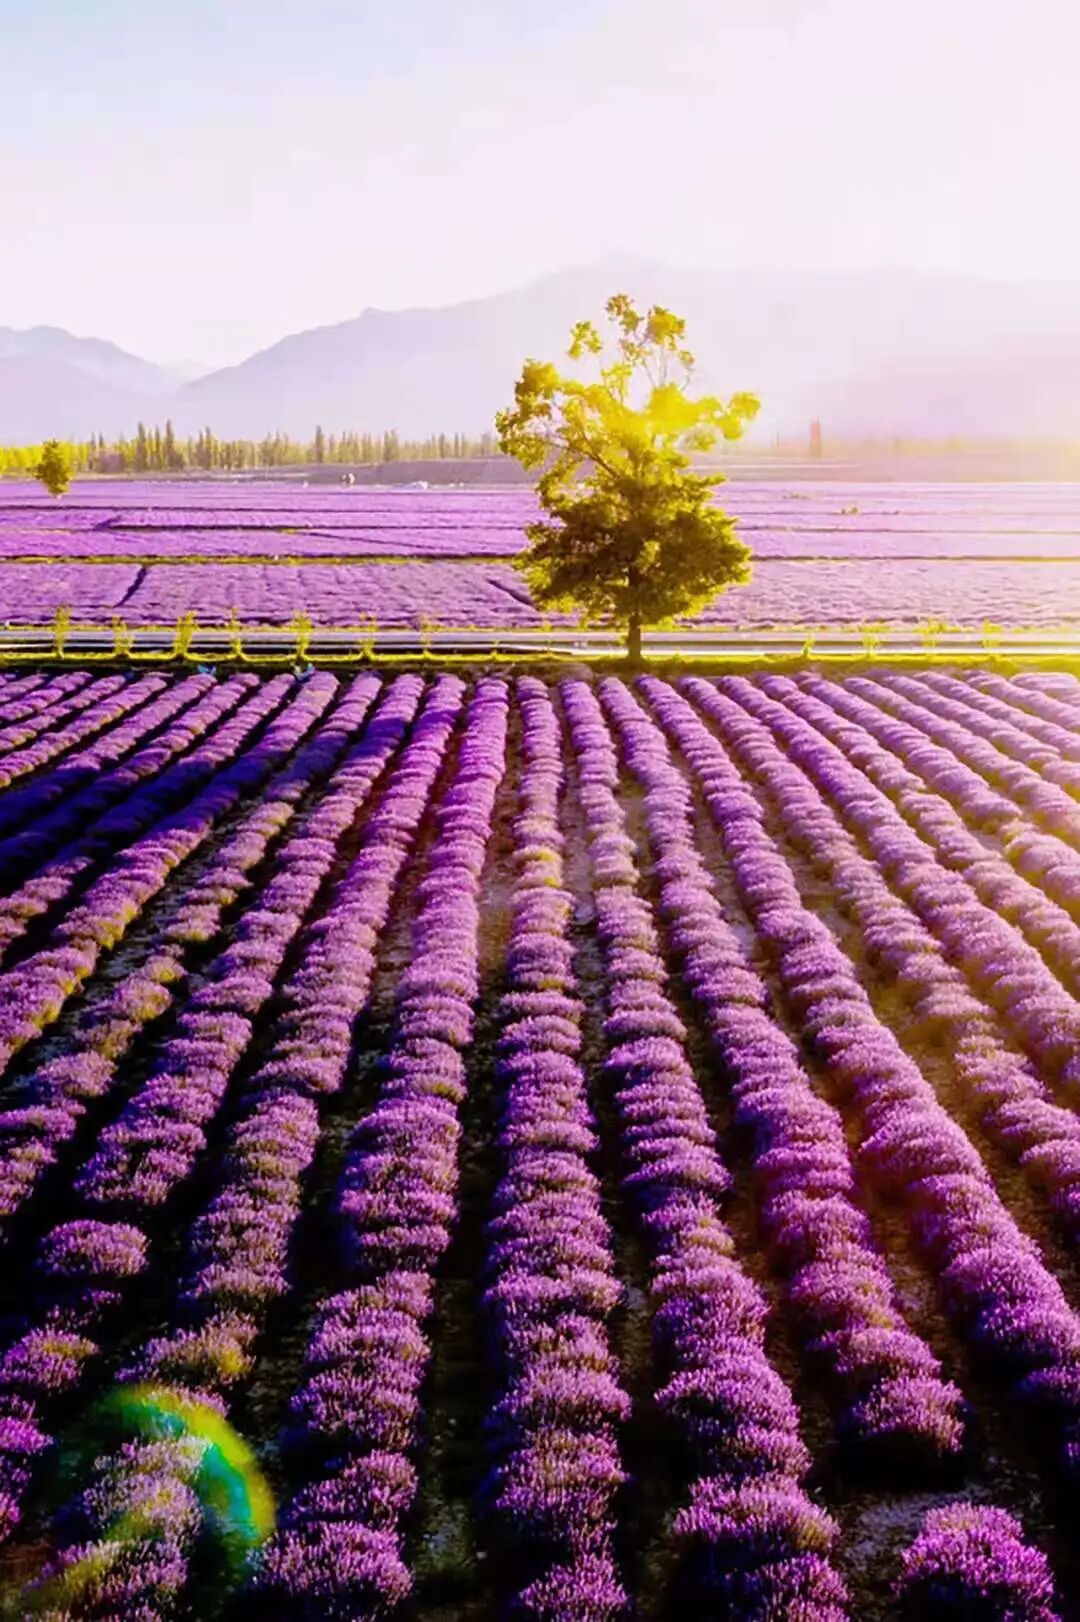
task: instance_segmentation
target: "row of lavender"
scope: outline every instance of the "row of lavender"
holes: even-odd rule
[[[424,627],[535,628],[576,623],[567,614],[542,615],[531,600],[524,578],[509,565],[493,561],[293,562],[70,562],[62,540],[54,562],[0,562],[0,615],[5,625],[47,625],[61,608],[78,623],[108,627],[117,616],[129,625],[174,625],[180,615],[192,614],[205,626],[225,624],[234,614],[250,625],[286,625],[301,613],[321,627]],[[702,627],[827,629],[840,626],[916,626],[931,621],[977,630],[985,623],[1018,627],[1073,628],[1080,618],[1080,562],[955,560],[933,568],[924,562],[891,559],[887,570],[874,560],[795,562],[759,557],[750,584],[722,593],[691,623]]]
[[[264,479],[235,480],[76,480],[65,497],[55,501],[29,480],[0,481],[0,512],[6,517],[45,515],[62,524],[70,511],[92,514],[98,524],[227,523],[234,513],[253,523],[295,519],[345,524],[374,520],[428,527],[477,521],[520,524],[535,512],[535,496],[528,486],[406,488],[390,486],[342,486],[338,483]],[[735,475],[722,487],[725,504],[748,521],[771,520],[786,527],[816,524],[855,529],[868,518],[894,520],[899,525],[946,515],[981,523],[982,527],[1059,531],[1080,521],[1080,503],[1075,482],[1039,483],[963,482],[875,484],[820,480],[755,481]]]
[[[86,484],[58,502],[16,482],[0,489],[0,610],[7,624],[45,623],[60,608],[84,622],[105,623],[118,613],[132,626],[174,622],[182,612],[214,626],[236,615],[248,622],[281,625],[301,612],[320,625],[352,625],[371,615],[382,627],[420,627],[426,619],[448,626],[537,627],[543,623],[520,576],[505,562],[520,550],[537,505],[532,490],[389,490],[260,484],[133,484]],[[715,599],[697,623],[727,627],[825,627],[879,622],[903,627],[931,619],[975,628],[985,622],[1037,627],[1072,626],[1080,615],[1080,507],[1073,486],[786,487],[734,482],[722,488],[722,501],[739,519],[760,563],[751,585]],[[891,560],[887,576],[874,565],[880,557]]]
[[[470,513],[467,521],[429,524],[399,515],[348,516],[332,522],[285,512],[265,515],[265,521],[244,521],[245,514],[228,514],[229,522],[193,523],[185,513],[153,512],[154,523],[99,522],[94,510],[7,514],[0,507],[0,559],[40,564],[72,559],[93,560],[100,564],[131,562],[236,561],[274,559],[369,561],[418,559],[483,561],[514,556],[526,545],[525,526],[538,514],[522,513],[519,521],[494,522]],[[1066,562],[1080,559],[1080,521],[1058,530],[973,527],[948,512],[912,528],[888,529],[883,519],[864,523],[860,528],[798,527],[741,517],[739,526],[757,557],[769,560],[842,560],[857,562],[878,558],[957,562],[1039,559]]]
[[[1045,1231],[1075,1235],[1080,1156],[1072,1107],[1080,1062],[1076,975],[1080,688],[941,676],[873,682],[562,682],[397,678],[102,678],[0,674],[0,882],[3,886],[0,974],[0,1235],[10,1266],[8,1329],[0,1356],[0,1530],[17,1551],[66,1426],[112,1378],[235,1418],[298,1311],[306,1346],[278,1427],[261,1439],[282,1494],[277,1534],[248,1572],[245,1603],[272,1615],[377,1616],[411,1602],[441,1262],[456,1226],[476,1009],[486,998],[499,1035],[490,1106],[495,1164],[483,1255],[488,1476],[475,1482],[478,1537],[496,1553],[499,1607],[547,1619],[629,1617],[642,1591],[690,1614],[832,1620],[855,1615],[839,1483],[870,1476],[877,1494],[929,1492],[938,1505],[903,1559],[896,1601],[913,1614],[1055,1617],[1047,1559],[1006,1511],[954,1500],[992,1495],[978,1410],[986,1376],[1014,1403],[1033,1468],[1068,1492],[1080,1457],[1080,1325],[1068,1292],[992,1177],[985,1146],[1001,1146],[1046,1202]],[[204,1446],[172,1431],[108,1448],[50,1534],[51,1554],[25,1600],[54,1616],[177,1615],[200,1591]],[[375,1075],[357,1061],[385,933],[412,862],[411,948]],[[509,943],[499,987],[480,986],[482,915],[500,788],[513,810]],[[897,1287],[883,1207],[895,1210],[970,1366]],[[328,1216],[340,1250],[314,1298],[297,1268],[314,1178],[335,1165]],[[635,1550],[623,1530],[645,1514],[634,1452],[643,1425],[662,1452],[668,1511]],[[803,863],[827,878],[861,945],[850,957],[799,889]],[[907,997],[914,1037],[907,1052],[867,991],[867,974]],[[623,1359],[628,1298],[640,1290],[651,1341],[646,1373]],[[804,1377],[832,1415],[836,1449],[811,1448],[801,1410]],[[951,1051],[956,1093],[942,1101],[916,1059],[939,1041]],[[724,1213],[740,1180],[753,1191],[755,1244]],[[577,980],[584,929],[602,972],[599,1003]],[[779,1324],[799,1353],[799,1386],[773,1352]],[[343,1106],[354,1127],[336,1157],[327,1124]],[[597,1021],[600,1062],[585,1064],[585,1017]],[[695,1030],[715,1052],[716,1068],[696,1062]],[[582,830],[568,884],[567,833]]]

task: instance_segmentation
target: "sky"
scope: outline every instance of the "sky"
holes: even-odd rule
[[[115,0],[0,0],[0,326],[55,325],[111,340],[153,360],[229,364],[293,331],[355,317],[363,309],[445,304],[523,284],[546,273],[625,252],[696,266],[842,270],[900,265],[997,277],[1080,280],[1080,5],[1070,0],[554,0]]]

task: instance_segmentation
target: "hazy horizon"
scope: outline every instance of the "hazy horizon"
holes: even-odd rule
[[[642,256],[610,254],[588,263],[557,265],[522,282],[461,296],[442,305],[430,300],[407,305],[365,305],[333,321],[310,321],[300,328],[281,329],[256,347],[220,364],[223,369],[236,365],[301,332],[317,331],[353,322],[368,312],[409,314],[455,307],[526,290],[556,277],[595,270],[609,262],[614,270],[622,264],[647,263]],[[793,281],[839,276],[889,278],[938,276],[991,286],[1024,287],[1041,286],[1080,287],[1080,277],[1045,278],[997,276],[962,270],[936,272],[920,266],[891,263],[834,271],[813,265],[786,268]],[[719,266],[655,260],[648,262],[653,270],[662,273],[702,272],[751,277],[773,274],[772,270],[746,264]],[[197,355],[178,355],[166,344],[158,353],[138,352],[136,357],[178,374],[189,369],[206,374],[218,367]],[[0,329],[13,326],[18,331],[51,329],[82,340],[111,342],[130,354],[136,355],[107,331],[94,330],[76,331],[54,321],[39,321],[22,328],[0,320]],[[632,283],[621,289],[635,296]]]
[[[752,22],[721,0],[552,0],[540,16],[522,0],[463,0],[453,13],[416,0],[367,16],[345,0],[192,0],[151,15],[122,0],[0,0],[0,165],[8,238],[0,265],[0,327],[59,326],[163,363],[231,364],[297,330],[354,318],[365,308],[435,307],[489,295],[616,254],[721,269],[832,271],[910,268],[1010,281],[1080,281],[1080,233],[1065,206],[1080,182],[1080,148],[1073,135],[1080,15],[1063,0],[1036,0],[1022,12],[999,2],[913,0],[900,14],[849,0],[762,0]]]

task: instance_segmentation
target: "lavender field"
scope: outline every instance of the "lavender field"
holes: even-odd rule
[[[485,1619],[737,1618],[759,1622],[972,1617],[1044,1622],[1080,1615],[1080,1566],[1071,1527],[1080,1455],[1080,686],[1070,676],[910,675],[641,679],[132,673],[0,673],[0,1582],[12,1616]],[[92,1427],[103,1396],[146,1388],[220,1414],[249,1445],[276,1506],[273,1533],[229,1575],[204,1502],[208,1447],[190,1434],[110,1435]]]
[[[210,626],[237,614],[252,623],[281,624],[302,610],[318,625],[351,625],[371,614],[387,629],[435,620],[443,626],[528,627],[542,622],[510,560],[524,545],[523,528],[538,513],[531,490],[405,489],[274,483],[84,482],[57,502],[26,482],[0,483],[0,620],[10,624],[42,623],[63,605],[84,623],[106,623],[118,613],[132,626],[171,622],[188,611]],[[1080,489],[1077,485],[731,483],[718,496],[737,517],[756,558],[753,582],[716,600],[700,617],[707,626],[822,628],[874,623],[907,627],[933,618],[961,626],[1074,627],[1080,620]]]

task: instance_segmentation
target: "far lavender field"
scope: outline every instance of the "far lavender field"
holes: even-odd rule
[[[118,612],[131,624],[162,623],[192,609],[207,625],[226,619],[234,609],[246,621],[279,624],[303,609],[319,624],[351,624],[370,614],[384,627],[415,625],[426,617],[444,625],[525,626],[541,622],[522,579],[510,565],[538,508],[530,490],[367,487],[273,483],[80,482],[59,502],[22,480],[0,485],[0,618],[11,624],[45,621],[63,604],[83,621],[106,620]],[[906,626],[932,617],[961,625],[1070,626],[1080,622],[1080,484],[852,484],[730,482],[717,497],[737,518],[757,557],[753,582],[709,605],[700,621],[724,626],[837,626],[874,622]]]

